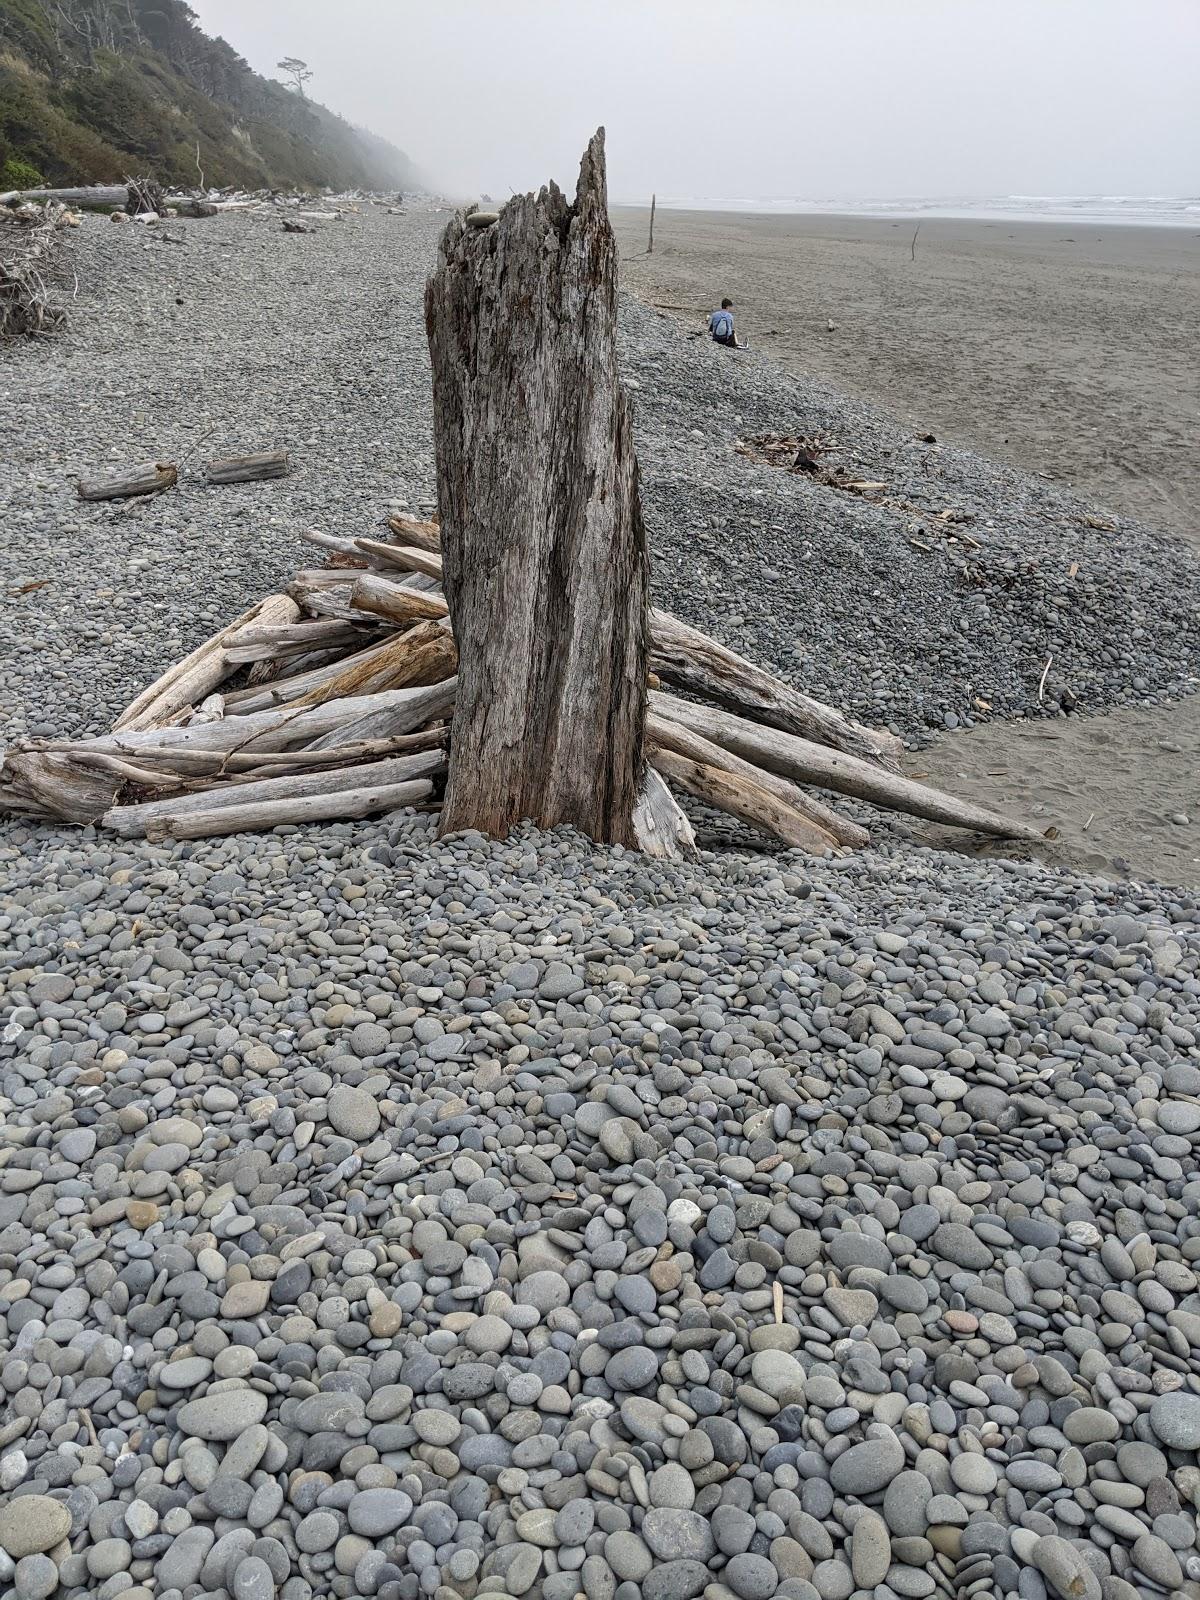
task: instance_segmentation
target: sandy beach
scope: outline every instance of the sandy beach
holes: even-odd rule
[[[925,218],[913,246],[914,222],[885,219],[657,211],[654,255],[645,255],[648,212],[619,207],[615,212],[625,287],[698,323],[725,293],[736,301],[739,335],[786,367],[823,376],[857,397],[882,404],[917,431],[942,435],[1070,487],[1101,505],[1200,541],[1200,230]]]
[[[624,208],[615,213],[625,289],[697,327],[724,293],[735,299],[740,337],[788,369],[826,378],[857,398],[881,404],[918,433],[974,448],[1072,489],[1116,520],[1113,538],[1122,538],[1121,515],[1165,529],[1200,549],[1200,371],[1194,329],[1200,325],[1200,235],[1184,229],[925,219],[913,244],[914,223],[887,220],[658,211],[654,255],[645,254],[647,212]],[[1037,852],[1050,861],[1121,878],[1200,882],[1200,799],[1194,773],[1200,742],[1200,695],[1162,707],[1027,722],[997,721],[947,736],[912,758],[909,769],[982,803],[1013,810],[1058,835]],[[921,836],[946,847],[952,840],[929,831]]]

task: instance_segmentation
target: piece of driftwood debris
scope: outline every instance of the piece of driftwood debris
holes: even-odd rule
[[[424,550],[440,554],[440,525],[435,521],[424,522],[397,515],[393,515],[388,518],[388,527],[397,536],[398,542],[405,546]]]
[[[414,685],[431,685],[450,679],[457,671],[457,651],[450,630],[428,620],[390,638],[379,650],[364,653],[367,659],[355,658],[330,680],[307,691],[297,704],[319,704],[328,700]]]
[[[236,457],[232,457],[211,461],[206,468],[206,479],[209,484],[217,485],[256,481],[281,477],[288,472],[288,456],[286,450],[277,450]]]
[[[109,474],[77,482],[78,496],[87,501],[99,501],[125,498],[163,492],[177,483],[177,467],[172,463],[147,462]]]
[[[399,626],[408,626],[422,620],[448,617],[448,603],[439,595],[423,593],[406,584],[395,582],[373,574],[363,574],[353,583],[349,602],[351,609],[378,618]]]
[[[632,815],[637,848],[645,854],[662,859],[694,858],[698,853],[691,823],[674,798],[660,774],[649,764],[644,770],[641,790]]]
[[[436,579],[439,583],[443,581],[443,564],[441,556],[421,548],[394,545],[368,538],[356,538],[353,542],[358,551],[386,565],[412,573],[420,574]]]
[[[546,826],[567,822],[599,842],[634,844],[633,813],[641,787],[647,644],[648,567],[629,408],[619,374],[616,338],[616,244],[608,218],[603,130],[596,132],[584,156],[573,204],[554,186],[510,200],[493,226],[481,227],[459,212],[445,230],[424,302],[432,365],[443,579],[460,660],[450,770],[440,828],[504,836],[524,817]]]
[[[296,621],[264,625],[260,619],[255,619],[230,638],[224,648],[227,659],[233,663],[250,663],[267,660],[285,659],[298,653],[321,649],[341,650],[370,642],[368,633],[360,627],[333,619]]]
[[[752,764],[789,779],[859,798],[880,806],[929,820],[1002,838],[1037,840],[1043,836],[1031,826],[953,797],[842,751],[833,750],[776,729],[764,727],[719,709],[692,704],[658,692],[649,696],[652,712],[680,723]]]
[[[193,199],[186,199],[176,203],[176,208],[180,217],[196,219],[211,217],[217,215],[218,207],[210,202]]]

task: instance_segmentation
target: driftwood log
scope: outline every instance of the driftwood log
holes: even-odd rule
[[[23,201],[57,201],[70,206],[125,206],[129,197],[128,185],[124,183],[117,185],[56,188],[40,188],[8,191],[0,195],[0,205]]]
[[[648,564],[628,403],[619,378],[616,343],[616,247],[607,212],[604,140],[600,129],[584,155],[573,205],[555,185],[511,200],[493,225],[473,226],[460,212],[445,230],[425,306],[433,375],[435,440],[445,588],[460,659],[450,772],[441,822],[443,832],[471,828],[502,837],[523,817],[545,826],[568,822],[599,841],[634,844],[633,814],[641,787],[647,656]]]
[[[177,469],[173,463],[148,462],[89,480],[79,480],[77,487],[80,498],[89,501],[109,500],[158,493],[173,487],[177,481]]]
[[[228,484],[269,479],[285,476],[288,469],[288,456],[286,450],[279,450],[215,460],[209,463],[206,469],[206,479],[209,484]]]
[[[255,807],[369,789],[377,790],[430,777],[446,767],[445,750],[437,750],[378,761],[367,767],[357,766],[335,767],[303,774],[272,777],[254,781],[232,782],[186,795],[112,808],[102,819],[104,825],[125,837],[153,836],[161,829],[166,829],[180,819],[201,816],[232,807]]]
[[[983,807],[955,799],[925,785],[852,756],[712,708],[684,702],[656,692],[649,697],[652,710],[661,717],[675,721],[753,765],[786,778],[865,800],[881,807],[952,826],[1004,838],[1038,839],[1043,836],[1035,829]]]
[[[194,839],[237,832],[261,831],[279,826],[338,820],[355,820],[418,803],[432,795],[433,785],[428,779],[410,782],[339,790],[335,793],[231,805],[175,816],[157,825],[152,834],[156,838]]]

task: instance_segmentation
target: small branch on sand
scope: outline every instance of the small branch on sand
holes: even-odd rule
[[[912,238],[910,247],[911,253],[911,258],[915,263],[915,248],[917,239],[920,229],[921,223],[918,222]]]
[[[1044,693],[1049,671],[1053,660],[1052,653],[1048,657],[1041,675],[1038,691],[1038,699],[1040,703],[1044,700]]]

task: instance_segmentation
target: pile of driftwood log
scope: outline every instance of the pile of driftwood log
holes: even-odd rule
[[[457,213],[446,229],[424,307],[432,360],[440,523],[391,518],[387,538],[305,534],[325,558],[218,632],[139,695],[105,736],[22,743],[0,761],[0,807],[53,820],[98,824],[126,836],[187,839],[310,821],[354,819],[408,805],[438,807],[442,833],[470,829],[502,837],[521,820],[574,826],[594,839],[669,857],[694,851],[694,834],[677,794],[731,814],[787,845],[820,852],[865,845],[869,834],[826,798],[837,793],[998,837],[1038,837],[1031,829],[899,775],[900,742],[820,703],[649,602],[649,573],[628,401],[620,381],[616,349],[616,249],[607,213],[602,129],[586,151],[573,205],[553,184],[494,213]]]
[[[78,740],[35,741],[9,749],[0,765],[0,807],[56,820],[98,824],[128,837],[193,838],[308,821],[358,818],[411,804],[437,805],[447,772],[459,657],[442,588],[439,526],[393,517],[387,539],[308,533],[304,538],[329,556],[328,564],[299,571],[286,591],[260,601],[168,671],[127,706],[108,735]],[[663,611],[650,612],[646,767],[634,813],[637,843],[652,854],[674,854],[692,849],[692,828],[670,794],[671,788],[749,823],[788,845],[823,851],[867,844],[869,834],[809,789],[845,794],[919,817],[999,836],[1035,836],[1032,830],[898,775],[898,741],[848,720]]]
[[[66,318],[64,310],[52,302],[42,274],[59,229],[78,221],[68,207],[58,203],[50,203],[43,206],[28,204],[0,208],[0,338],[48,334],[60,327]]]

